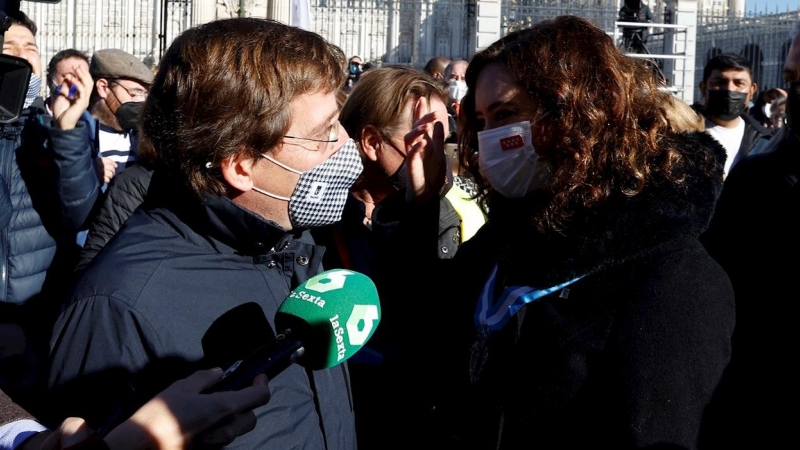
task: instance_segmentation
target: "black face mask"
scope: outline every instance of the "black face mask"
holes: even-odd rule
[[[725,121],[730,121],[746,112],[747,93],[725,90],[708,90],[708,103],[705,109],[708,115],[718,118]]]
[[[788,95],[786,103],[786,123],[792,130],[796,132],[800,131],[800,81],[795,81],[790,83],[787,91]]]
[[[138,129],[141,119],[144,102],[127,102],[121,104],[116,110],[115,115],[122,130],[128,131],[126,130]]]
[[[405,158],[394,174],[390,175],[388,179],[389,183],[398,191],[402,190],[408,187],[410,183],[409,184],[408,172],[405,168],[407,159]],[[445,169],[446,177],[444,186],[442,190],[443,195],[447,193],[452,186],[453,182],[452,167],[451,162],[449,158],[445,158]],[[391,146],[400,153],[393,145]]]

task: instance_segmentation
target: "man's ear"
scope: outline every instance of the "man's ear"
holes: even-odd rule
[[[756,83],[754,81],[751,85],[750,91],[748,95],[747,100],[748,102],[752,100],[758,89],[758,87]]]
[[[107,79],[100,78],[95,81],[95,88],[99,97],[103,99],[107,98],[110,88],[110,84]]]
[[[239,191],[244,192],[251,190],[254,184],[253,179],[253,173],[256,161],[243,153],[239,153],[224,160],[220,164],[220,171],[224,179],[229,186]]]
[[[707,92],[706,86],[705,82],[701,82],[699,83],[699,87],[701,94],[701,96],[705,99]]]
[[[359,144],[363,153],[368,160],[375,162],[379,158],[377,156],[379,147],[383,144],[383,137],[379,130],[372,125],[367,125],[362,131]]]

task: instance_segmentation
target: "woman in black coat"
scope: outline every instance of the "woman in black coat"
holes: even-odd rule
[[[602,30],[583,19],[563,15],[502,38],[472,59],[467,72],[468,93],[462,103],[460,153],[465,164],[476,149],[480,158],[475,177],[488,192],[488,223],[449,261],[437,261],[428,249],[434,236],[435,210],[431,203],[442,181],[442,118],[421,108],[415,111],[415,128],[406,135],[409,179],[414,180],[408,202],[381,220],[380,211],[374,226],[396,227],[398,214],[406,214],[396,232],[385,234],[396,243],[380,283],[389,283],[405,301],[409,346],[419,352],[419,387],[430,391],[433,430],[441,437],[438,448],[512,449],[659,448],[700,448],[710,442],[704,432],[704,415],[730,357],[730,338],[734,323],[734,300],[729,278],[698,241],[699,234],[706,228],[722,184],[723,149],[704,133],[687,131],[676,125],[669,98],[643,64],[620,53]],[[432,273],[436,279],[426,286],[422,279]],[[405,267],[407,278],[396,276],[400,267]],[[456,283],[435,282],[459,276]]]

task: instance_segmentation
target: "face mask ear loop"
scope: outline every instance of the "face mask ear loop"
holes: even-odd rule
[[[270,193],[264,190],[254,186],[253,185],[252,189],[260,193],[269,197],[288,202],[290,201],[290,198],[285,197]]]
[[[286,170],[296,174],[301,176],[304,172],[294,169],[284,164],[279,162],[271,157],[265,154],[261,154],[262,157],[273,163]]]
[[[407,154],[402,152],[402,151],[395,146],[382,130],[380,130],[380,134],[383,142],[384,143],[389,146],[405,159],[407,158]]]

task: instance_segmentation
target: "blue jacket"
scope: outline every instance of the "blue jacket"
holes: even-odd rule
[[[0,174],[10,195],[11,218],[0,232],[0,304],[24,305],[41,294],[45,286],[72,269],[50,270],[54,260],[74,250],[74,233],[84,224],[101,190],[91,156],[92,147],[83,122],[70,131],[54,129],[50,124],[50,119],[39,107],[33,106],[24,111],[19,121],[12,124],[0,125]]]

